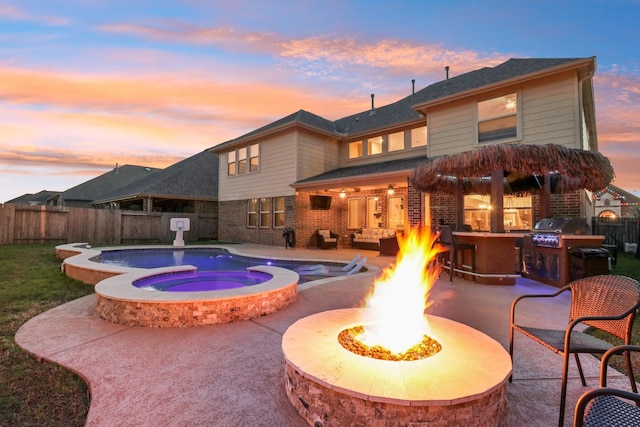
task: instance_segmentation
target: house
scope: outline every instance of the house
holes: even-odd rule
[[[91,202],[106,193],[114,191],[153,173],[160,169],[133,165],[118,166],[116,163],[116,167],[112,170],[99,176],[71,188],[50,198],[48,202],[49,205],[65,207],[82,207],[89,208],[93,207]]]
[[[162,170],[158,170],[135,181],[93,199],[90,204],[95,207],[112,209],[135,210],[149,212],[164,212],[205,213],[212,214],[217,212],[217,199],[218,157],[208,149],[195,155],[185,159]]]
[[[61,193],[60,192],[43,190],[39,192],[34,194],[30,193],[23,195],[5,202],[5,204],[23,205],[40,206],[47,205],[49,199]]]
[[[576,149],[597,150],[597,140],[592,77],[596,68],[595,57],[551,59],[510,59],[502,64],[450,77],[448,66],[443,80],[417,91],[413,89],[403,98],[392,104],[377,107],[371,95],[371,109],[333,121],[302,110],[211,149],[219,157],[218,198],[220,239],[275,245],[283,244],[283,229],[294,229],[298,246],[315,246],[315,230],[325,227],[338,233],[340,246],[350,246],[350,233],[365,228],[400,229],[439,222],[456,223],[456,213],[454,196],[422,193],[408,184],[408,179],[419,164],[440,156],[465,152],[486,144],[518,143],[525,144],[556,144]],[[534,194],[505,195],[505,228],[509,230],[528,230],[540,219],[540,202]],[[489,197],[481,195],[466,195],[464,202],[464,222],[479,231],[489,229]],[[580,192],[552,196],[552,216],[583,217],[587,215],[588,194]]]
[[[606,188],[593,194],[594,206],[594,212],[593,216],[600,218],[614,219],[619,218],[630,218],[640,216],[640,198],[616,186],[610,185]]]

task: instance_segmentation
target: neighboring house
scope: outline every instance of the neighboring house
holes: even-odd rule
[[[136,210],[150,212],[213,213],[217,213],[217,203],[218,189],[217,185],[218,173],[218,156],[207,150],[168,167],[150,174],[141,179],[121,187],[92,201],[93,206],[110,209]]]
[[[315,246],[315,230],[324,227],[340,234],[340,246],[349,246],[349,233],[362,228],[402,228],[442,222],[455,223],[455,197],[441,194],[424,194],[409,186],[407,181],[417,165],[435,157],[467,151],[484,144],[507,143],[541,144],[553,143],[576,149],[597,150],[597,141],[593,89],[595,57],[555,59],[512,59],[502,64],[451,77],[447,68],[445,79],[386,106],[375,107],[373,94],[371,109],[333,121],[302,110],[249,133],[210,149],[219,156],[219,239],[277,245],[284,243],[283,229],[294,228],[298,246]],[[534,195],[505,196],[505,229],[530,229],[540,218],[539,199]],[[469,195],[465,197],[465,222],[477,230],[489,230],[489,196]],[[552,197],[552,216],[586,216],[587,194],[583,191]]]
[[[601,218],[607,218],[612,219],[628,217],[636,217],[640,216],[640,198],[616,186],[610,185],[608,187],[598,192],[594,193],[593,197],[594,203],[594,216]]]
[[[92,201],[108,193],[121,188],[146,176],[148,176],[161,169],[132,165],[125,165],[121,167],[117,165],[114,169],[97,177],[69,189],[57,195],[50,198],[48,204],[51,205],[65,207],[79,207],[92,208]]]
[[[39,192],[34,194],[26,194],[5,202],[5,204],[24,205],[38,206],[47,205],[47,203],[50,198],[60,194],[60,192],[43,190]]]

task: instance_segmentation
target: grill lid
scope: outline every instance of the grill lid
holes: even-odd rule
[[[537,223],[534,228],[533,232],[542,232],[564,234],[586,234],[587,230],[587,223],[585,218],[546,218]]]

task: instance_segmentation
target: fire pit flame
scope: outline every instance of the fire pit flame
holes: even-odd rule
[[[431,233],[428,227],[422,230],[410,229],[402,236],[398,236],[400,250],[395,264],[384,270],[381,277],[375,282],[372,292],[367,296],[365,304],[373,318],[363,319],[364,333],[356,338],[368,347],[381,346],[393,353],[399,354],[422,342],[429,329],[425,312],[429,305],[428,296],[430,289],[440,273],[441,266],[436,261],[436,255],[444,249],[435,242],[438,235]]]

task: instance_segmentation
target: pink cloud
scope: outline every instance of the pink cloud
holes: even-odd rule
[[[0,5],[0,18],[16,21],[28,21],[53,26],[63,26],[68,24],[69,20],[66,18],[55,16],[45,16],[32,14],[12,5]]]

